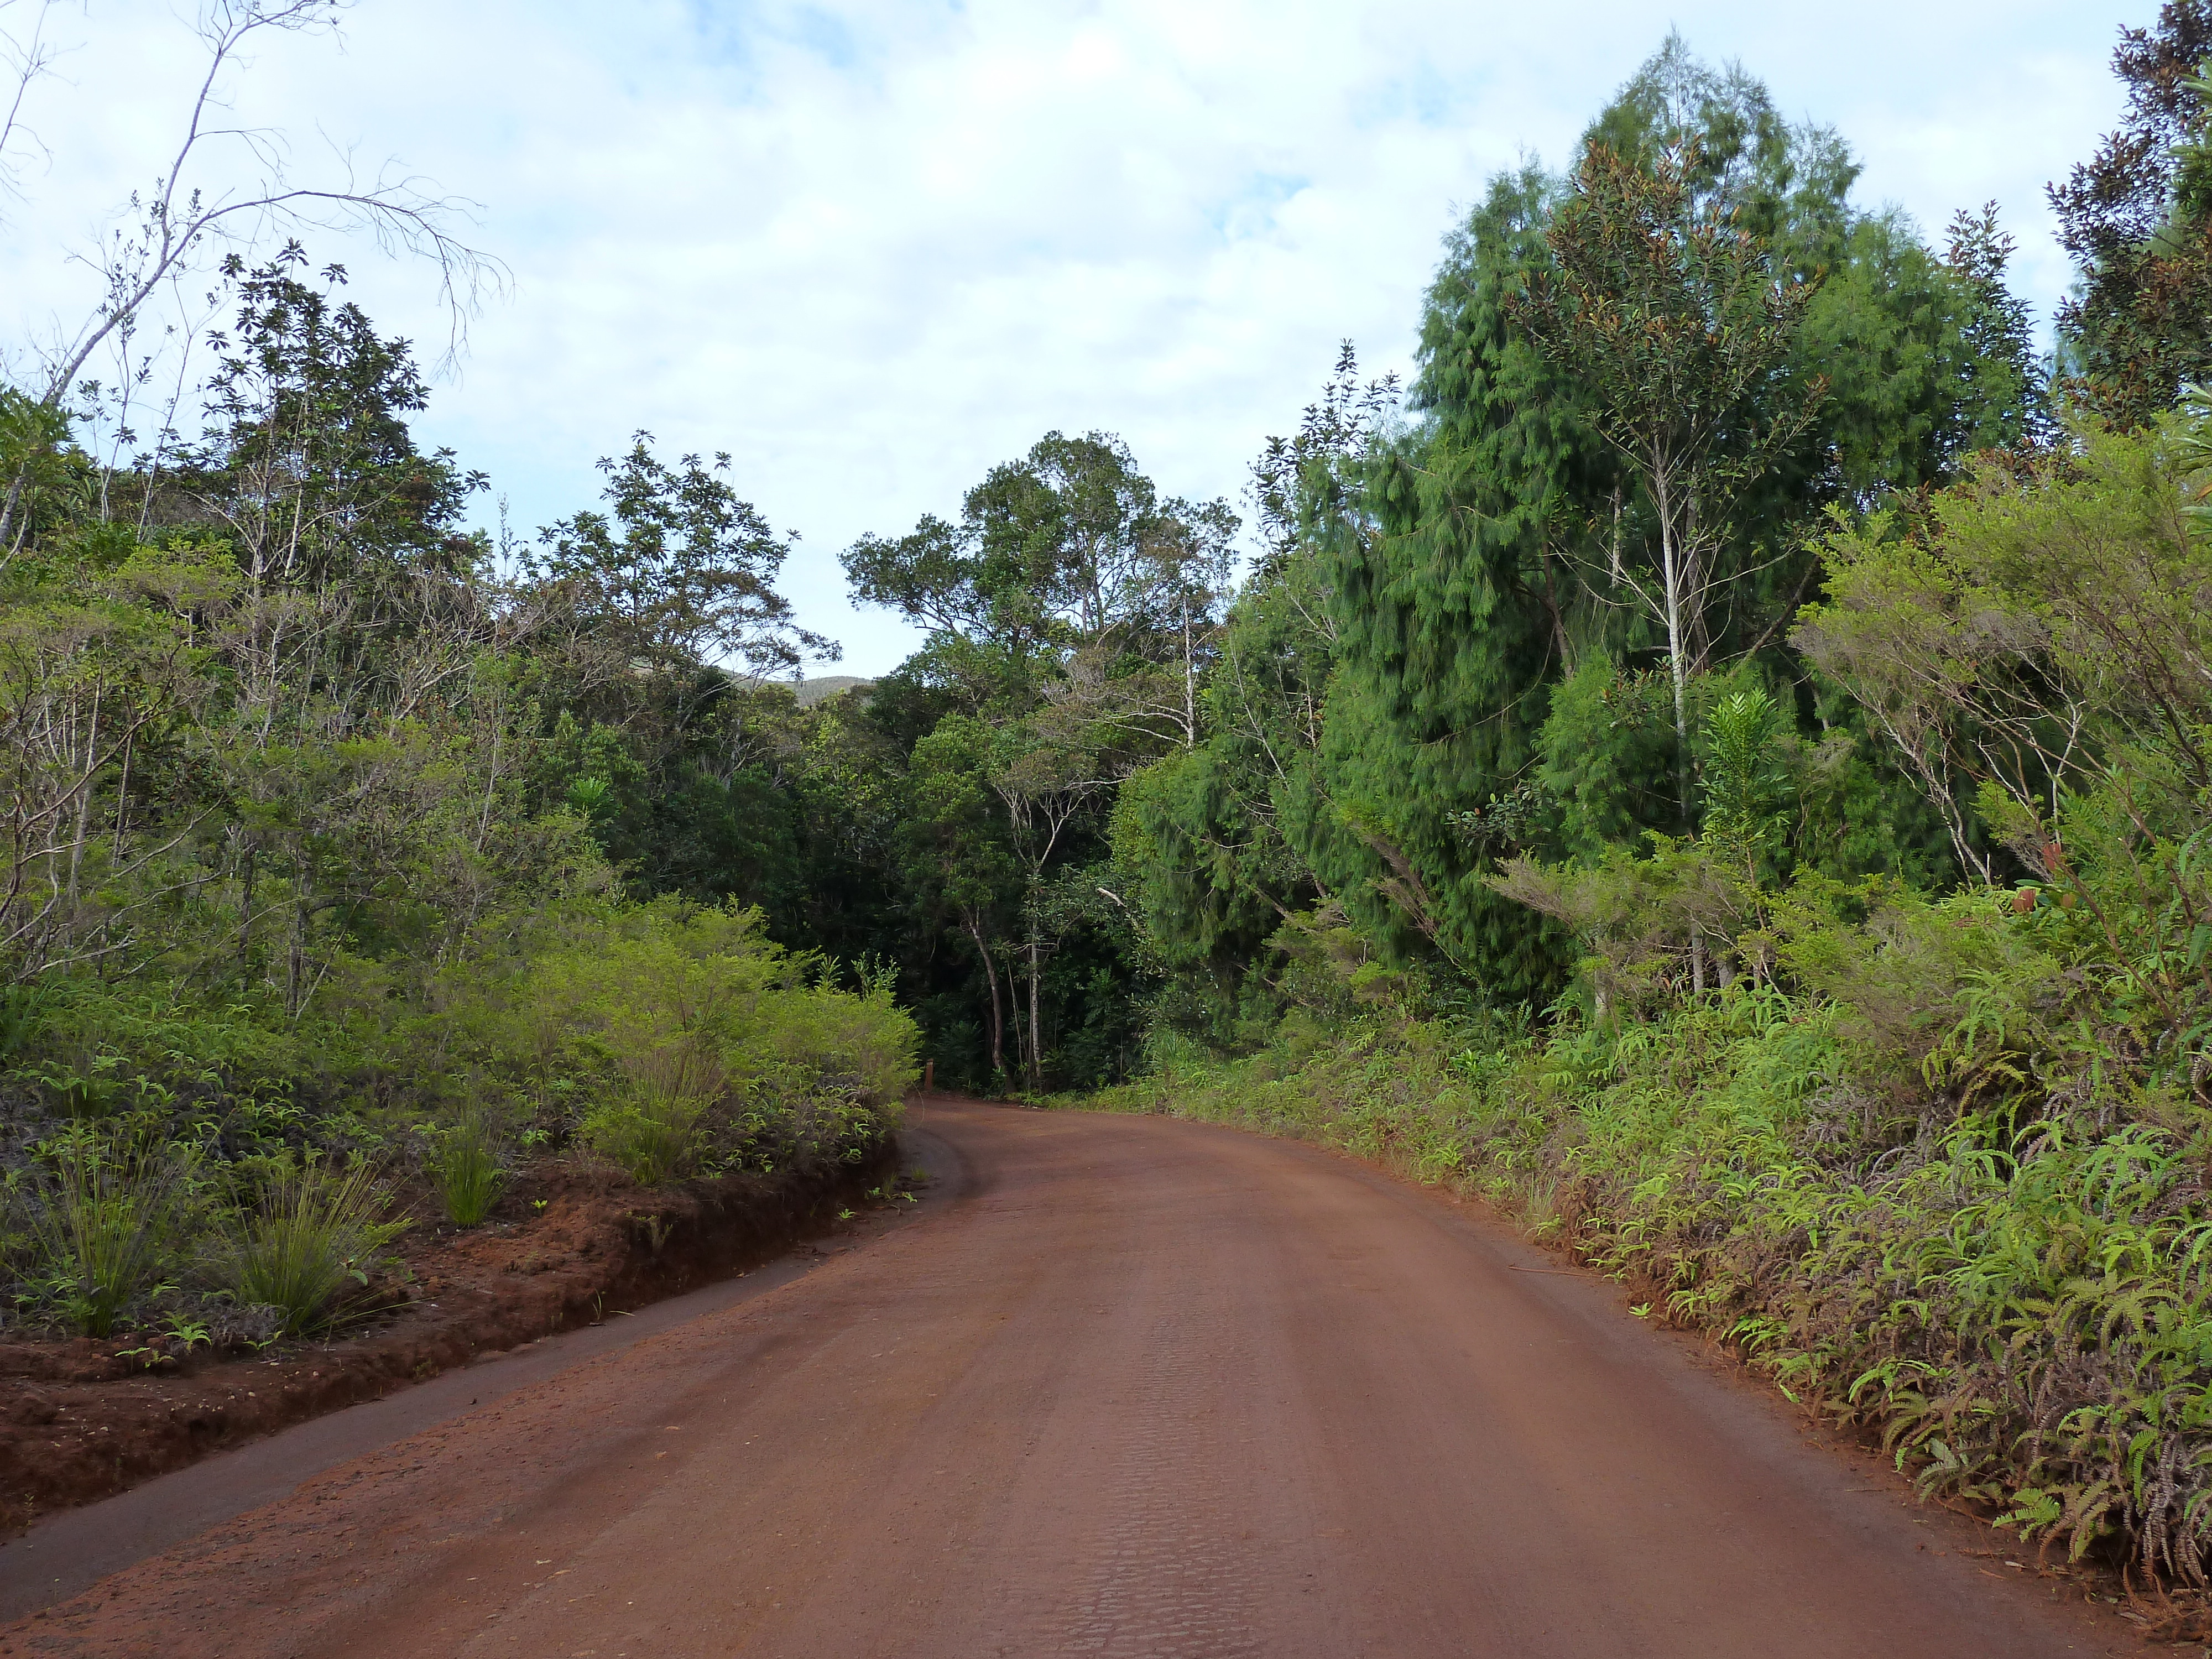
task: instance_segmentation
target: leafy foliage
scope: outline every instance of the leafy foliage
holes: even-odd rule
[[[2199,0],[2166,0],[2154,28],[2124,28],[2112,61],[2129,96],[2124,124],[2048,194],[2060,222],[2060,240],[2083,274],[2080,290],[2062,304],[2058,321],[2075,357],[2069,387],[2088,409],[2123,428],[2144,425],[2172,404],[2185,383],[2205,379],[2212,362],[2212,156],[2207,156],[2203,67],[2212,56],[2212,9]]]
[[[400,1224],[385,1207],[410,1148],[453,1220],[473,1225],[497,1202],[511,1138],[558,1156],[605,1145],[592,1108],[653,1093],[669,1052],[690,1043],[713,1056],[714,1089],[663,1091],[690,1112],[664,1157],[631,1160],[641,1176],[851,1158],[886,1134],[912,1066],[913,1029],[876,979],[839,989],[849,970],[817,955],[783,956],[744,899],[790,903],[793,872],[754,886],[753,821],[788,819],[765,772],[797,731],[789,694],[733,672],[722,659],[776,664],[814,646],[770,584],[787,548],[714,466],[662,464],[642,441],[608,467],[609,512],[579,514],[545,533],[543,557],[501,567],[485,540],[456,529],[476,478],[416,445],[409,423],[427,397],[411,356],[291,247],[264,266],[228,265],[234,320],[216,338],[198,441],[164,433],[130,465],[106,466],[72,445],[67,421],[9,395],[0,431],[19,480],[0,580],[0,1150],[9,1305],[23,1322],[103,1334],[169,1317],[255,1342],[325,1332],[393,1294],[368,1282]],[[753,1013],[699,1028],[688,1010],[704,975],[742,991]],[[562,1034],[502,999],[526,993],[562,1011]],[[647,891],[705,890],[656,905],[617,897],[625,879]],[[839,740],[817,726],[818,774],[835,778]]]
[[[525,568],[545,601],[558,605],[565,625],[617,658],[617,672],[644,670],[695,676],[701,666],[734,659],[760,670],[796,667],[810,654],[835,658],[835,647],[793,623],[791,605],[770,586],[790,550],[752,505],[739,499],[725,477],[732,458],[719,453],[710,465],[688,454],[672,469],[653,454],[650,433],[639,432],[624,458],[602,460],[608,512],[584,511],[541,532],[541,549],[526,556]]]
[[[1114,815],[1115,865],[1158,993],[1145,1077],[1085,1102],[1218,1119],[1325,1140],[1492,1198],[1591,1263],[1642,1285],[1663,1316],[1721,1334],[1808,1407],[1876,1426],[1926,1494],[1975,1504],[2034,1540],[2128,1554],[2154,1577],[2212,1581],[2204,1261],[2212,1229],[2212,921],[2207,393],[2185,385],[2212,304],[2194,270],[2203,20],[2179,3],[2122,42],[2132,124],[2057,196],[2085,283],[2060,320],[2068,372],[2056,391],[2003,276],[2012,246],[1990,210],[1958,215],[1940,252],[1899,216],[1850,206],[1854,164],[1836,134],[1786,123],[1749,75],[1706,69],[1672,37],[1589,128],[1576,175],[1506,174],[1453,240],[1430,296],[1406,422],[1352,428],[1346,373],[1255,470],[1265,556],[1224,622],[1205,739],[1129,777]]]

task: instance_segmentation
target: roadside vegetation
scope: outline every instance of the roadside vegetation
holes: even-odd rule
[[[78,374],[0,393],[0,767],[7,768],[0,1038],[9,1319],[103,1334],[155,1319],[263,1340],[359,1313],[404,1170],[464,1226],[487,1215],[521,1156],[609,1159],[642,1182],[865,1156],[926,1054],[941,1086],[1202,1116],[1327,1140],[1497,1200],[1559,1245],[1638,1285],[1647,1314],[1717,1332],[1808,1406],[1877,1428],[1929,1496],[1978,1503],[2033,1540],[2203,1588],[2212,1565],[2212,3],[2174,0],[2119,44],[2125,123],[2051,193],[2079,280],[2043,353],[1994,210],[1966,204],[1939,234],[1859,199],[1845,137],[1784,118],[1759,80],[1671,38],[1594,118],[1575,155],[1499,174],[1443,242],[1410,384],[1364,378],[1348,345],[1293,431],[1266,445],[1242,504],[1171,497],[1114,434],[1049,433],[935,513],[844,551],[853,591],[924,629],[925,646],[889,675],[804,699],[777,679],[829,657],[773,586],[790,546],[737,492],[726,457],[665,457],[645,433],[605,462],[599,502],[525,538],[463,531],[479,478],[410,435],[424,379],[296,245],[213,270],[225,308],[194,393],[151,418]]]
[[[1929,500],[1908,530],[1878,519],[1823,539],[1829,602],[1805,611],[1798,642],[1896,726],[1963,743],[1954,775],[1977,786],[1977,821],[2019,876],[1929,894],[1881,872],[1844,878],[1820,868],[1804,808],[1820,751],[1787,728],[1763,687],[1729,694],[1709,710],[1701,831],[1553,863],[1519,854],[1489,874],[1492,889],[1556,920],[1585,952],[1547,1017],[1444,1010],[1431,975],[1375,962],[1350,928],[1308,943],[1298,1003],[1258,1053],[1237,1060],[1164,1036],[1154,1075],[1085,1103],[1240,1122],[1333,1144],[1494,1200],[1541,1236],[1648,1293],[1641,1311],[1723,1335],[1800,1400],[1848,1422],[1875,1425],[1927,1495],[1985,1504],[2026,1535],[2075,1553],[2123,1539],[2157,1572],[2201,1583],[2212,1524],[2212,1344],[2208,1036],[2212,1037],[2212,802],[2203,791],[2212,728],[2212,554],[2190,517],[2203,453],[2192,412],[2137,436],[2085,435],[2062,466],[1984,471]],[[1701,950],[1715,983],[1693,988]]]
[[[0,752],[9,806],[0,1028],[5,1320],[99,1335],[155,1325],[222,1343],[324,1333],[391,1299],[369,1285],[401,1226],[390,1189],[418,1176],[443,1207],[418,1222],[480,1224],[520,1158],[591,1154],[647,1182],[862,1158],[889,1130],[912,1070],[916,1034],[883,974],[774,943],[756,908],[643,891],[609,860],[562,752],[565,720],[596,696],[644,726],[746,683],[672,644],[654,651],[600,590],[566,576],[520,584],[495,575],[490,550],[446,523],[466,484],[445,458],[416,453],[401,417],[416,395],[404,354],[286,258],[241,277],[232,393],[254,389],[173,472],[105,469],[59,446],[25,493],[0,587]],[[636,514],[690,490],[698,553],[728,562],[727,524],[744,510],[705,467],[690,463]],[[672,582],[656,596],[668,612],[703,602]]]
[[[385,1265],[403,1228],[483,1223],[520,1162],[552,1157],[606,1160],[641,1182],[860,1163],[888,1136],[913,1073],[916,1035],[883,969],[777,943],[747,886],[750,854],[714,840],[745,790],[756,713],[788,716],[793,695],[759,678],[830,647],[797,628],[773,583],[787,546],[732,489],[726,458],[664,458],[642,433],[605,465],[599,500],[519,548],[461,527],[482,479],[413,436],[428,387],[407,341],[386,337],[295,241],[251,261],[210,228],[182,237],[169,191],[114,245],[107,301],[41,382],[0,388],[0,1326],[12,1333],[164,1334],[185,1349],[326,1334],[407,1297]],[[139,356],[165,322],[154,301],[190,275],[215,291],[167,405]],[[608,771],[617,763],[680,773],[682,828],[640,854]],[[244,6],[210,14],[214,91],[256,32],[316,27],[331,8]],[[381,227],[438,228],[439,206],[391,195],[325,200]],[[671,873],[690,860],[736,872],[706,891]],[[100,343],[121,354],[116,382],[88,378]],[[434,236],[448,277],[483,263]]]
[[[1148,1075],[1083,1103],[1239,1123],[1338,1146],[1493,1200],[1540,1235],[1638,1287],[1640,1312],[1719,1334],[1809,1407],[1875,1429],[1929,1498],[1970,1502],[2032,1541],[2201,1588],[2212,1565],[2212,402],[2201,389],[2209,218],[2197,195],[2212,11],[2173,4],[2122,46],[2131,125],[2053,194],[2084,271],[2051,367],[2032,361],[1990,219],[1963,215],[1922,294],[1963,286],[1954,369],[1914,380],[1880,311],[1913,256],[1897,222],[1843,218],[1809,258],[1811,182],[1846,163],[1826,134],[1761,131],[1742,82],[1691,76],[1667,53],[1595,127],[1577,173],[1502,179],[1438,277],[1409,422],[1306,462],[1297,476],[1298,535],[1228,616],[1212,738],[1124,786],[1115,847],[1164,975]],[[1621,149],[1629,111],[1694,112],[1665,143]],[[1856,250],[1878,246],[1885,274],[1853,294]]]

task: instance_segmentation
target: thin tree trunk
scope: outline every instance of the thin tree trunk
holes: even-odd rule
[[[23,538],[20,534],[11,543],[10,533],[15,527],[16,514],[31,471],[31,462],[27,454],[15,471],[3,501],[0,499],[0,547],[6,550],[4,557],[0,557],[0,564],[14,556],[17,545]]]
[[[1663,472],[1655,466],[1654,479],[1662,540],[1662,578],[1677,745],[1676,768],[1680,810],[1686,831],[1694,823],[1687,724],[1687,668],[1683,635],[1680,552],[1675,539],[1673,507]]]
[[[495,720],[494,726],[490,762],[475,849],[481,854],[489,834],[489,821],[499,774],[504,720]]]
[[[1042,1059],[1040,1019],[1041,933],[1033,916],[1029,945],[1030,957],[1029,1011],[1030,1032],[1029,1050],[1029,1073],[1032,1089],[1042,1087]]]
[[[1186,595],[1182,607],[1182,626],[1184,656],[1184,726],[1187,748],[1194,747],[1196,738],[1194,658],[1191,641],[1188,600]]]
[[[128,805],[128,793],[134,751],[136,725],[127,732],[122,755],[112,855],[113,862],[118,866],[122,864]]]
[[[82,857],[89,830],[89,820],[98,748],[104,686],[96,684],[82,780],[79,785],[74,836],[70,854],[67,889],[69,902],[74,907],[77,897]]]
[[[1543,580],[1542,601],[1553,628],[1554,646],[1559,655],[1561,674],[1571,678],[1576,668],[1573,653],[1564,623],[1564,616],[1558,597],[1552,556],[1547,550],[1539,553]]]
[[[296,1018],[301,1009],[301,988],[304,978],[304,940],[308,913],[304,881],[295,898],[293,921],[288,953],[286,998],[288,1016]]]
[[[239,937],[239,969],[241,986],[249,981],[251,970],[251,935],[258,848],[249,846],[244,856],[242,878],[242,896]]]
[[[285,975],[283,978],[283,1012],[297,1021],[305,1000],[305,986],[307,982],[307,919],[315,912],[307,897],[309,893],[304,854],[292,866],[292,941],[285,951]]]
[[[1003,1018],[1000,988],[993,959],[988,944],[977,921],[970,917],[967,921],[968,930],[976,946],[987,978],[989,994],[988,1040],[991,1065],[994,1077],[1005,1075],[1003,1058]]]

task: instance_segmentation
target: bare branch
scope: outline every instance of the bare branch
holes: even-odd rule
[[[49,70],[59,52],[44,40],[48,16],[59,0],[36,0],[27,38],[21,39],[7,30],[0,30],[0,63],[12,85],[6,92],[6,109],[0,116],[0,191],[21,200],[22,192],[17,182],[17,163],[10,159],[10,150],[21,142],[34,147],[43,155],[51,155],[22,120],[24,106],[33,84]],[[22,0],[0,0],[0,13],[5,13]]]
[[[479,205],[460,198],[432,194],[427,180],[386,167],[371,179],[362,177],[350,154],[337,153],[343,177],[327,185],[294,185],[286,173],[287,148],[279,134],[216,124],[213,115],[225,107],[224,71],[245,65],[244,51],[255,34],[333,31],[346,0],[216,0],[202,14],[198,30],[208,58],[175,151],[148,197],[132,198],[142,221],[132,232],[117,231],[96,257],[84,259],[100,270],[107,292],[77,333],[57,343],[50,359],[42,397],[58,407],[95,350],[131,319],[154,293],[219,246],[229,252],[311,230],[369,234],[383,253],[424,258],[437,268],[441,301],[453,330],[442,363],[450,364],[465,344],[466,323],[486,301],[506,292],[509,274],[502,263],[462,240],[457,228],[472,221]],[[210,145],[227,139],[243,146],[259,177],[247,186],[203,186],[193,177]]]
[[[156,293],[221,255],[233,256],[278,235],[295,240],[306,232],[367,233],[386,256],[406,254],[434,264],[451,332],[437,368],[450,368],[465,346],[467,324],[485,302],[507,292],[510,275],[503,263],[463,240],[459,228],[473,222],[478,204],[433,192],[427,181],[388,164],[374,178],[362,178],[349,154],[336,151],[343,176],[326,185],[295,185],[286,175],[287,147],[279,134],[220,124],[214,117],[226,107],[226,70],[246,66],[245,48],[262,32],[332,32],[349,0],[207,0],[196,27],[207,59],[175,149],[149,194],[131,198],[137,226],[115,229],[96,252],[76,258],[100,273],[105,295],[74,334],[58,335],[46,354],[40,404],[60,410],[95,352],[118,338],[127,342],[139,313]],[[198,183],[210,147],[226,139],[243,147],[258,177],[249,185]],[[52,58],[34,36],[29,50],[11,44],[19,79],[6,130],[0,130],[0,185],[7,183],[5,134],[15,131],[23,89]],[[28,453],[0,494],[0,549],[6,549],[34,458]],[[53,0],[40,0],[41,24]]]

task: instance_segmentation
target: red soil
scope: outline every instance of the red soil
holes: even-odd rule
[[[273,1431],[426,1379],[486,1352],[509,1348],[740,1272],[835,1225],[838,1212],[889,1172],[890,1152],[865,1167],[769,1177],[743,1176],[652,1190],[607,1168],[548,1158],[519,1174],[487,1224],[470,1231],[418,1224],[394,1246],[401,1266],[374,1289],[392,1310],[343,1339],[240,1357],[179,1353],[167,1340],[140,1333],[99,1340],[16,1340],[0,1344],[0,1536],[18,1533],[37,1515],[103,1497]]]
[[[302,1465],[296,1486],[0,1628],[0,1652],[62,1659],[1032,1659],[1074,1654],[1143,1659],[2067,1659],[2150,1654],[2111,1607],[2004,1553],[1985,1523],[1916,1504],[1893,1468],[1828,1442],[1722,1354],[1626,1316],[1621,1288],[1560,1267],[1486,1212],[1305,1148],[1187,1122],[1004,1110],[939,1101],[914,1113],[914,1140],[941,1147],[945,1202],[756,1297],[687,1319],[340,1463]]]

